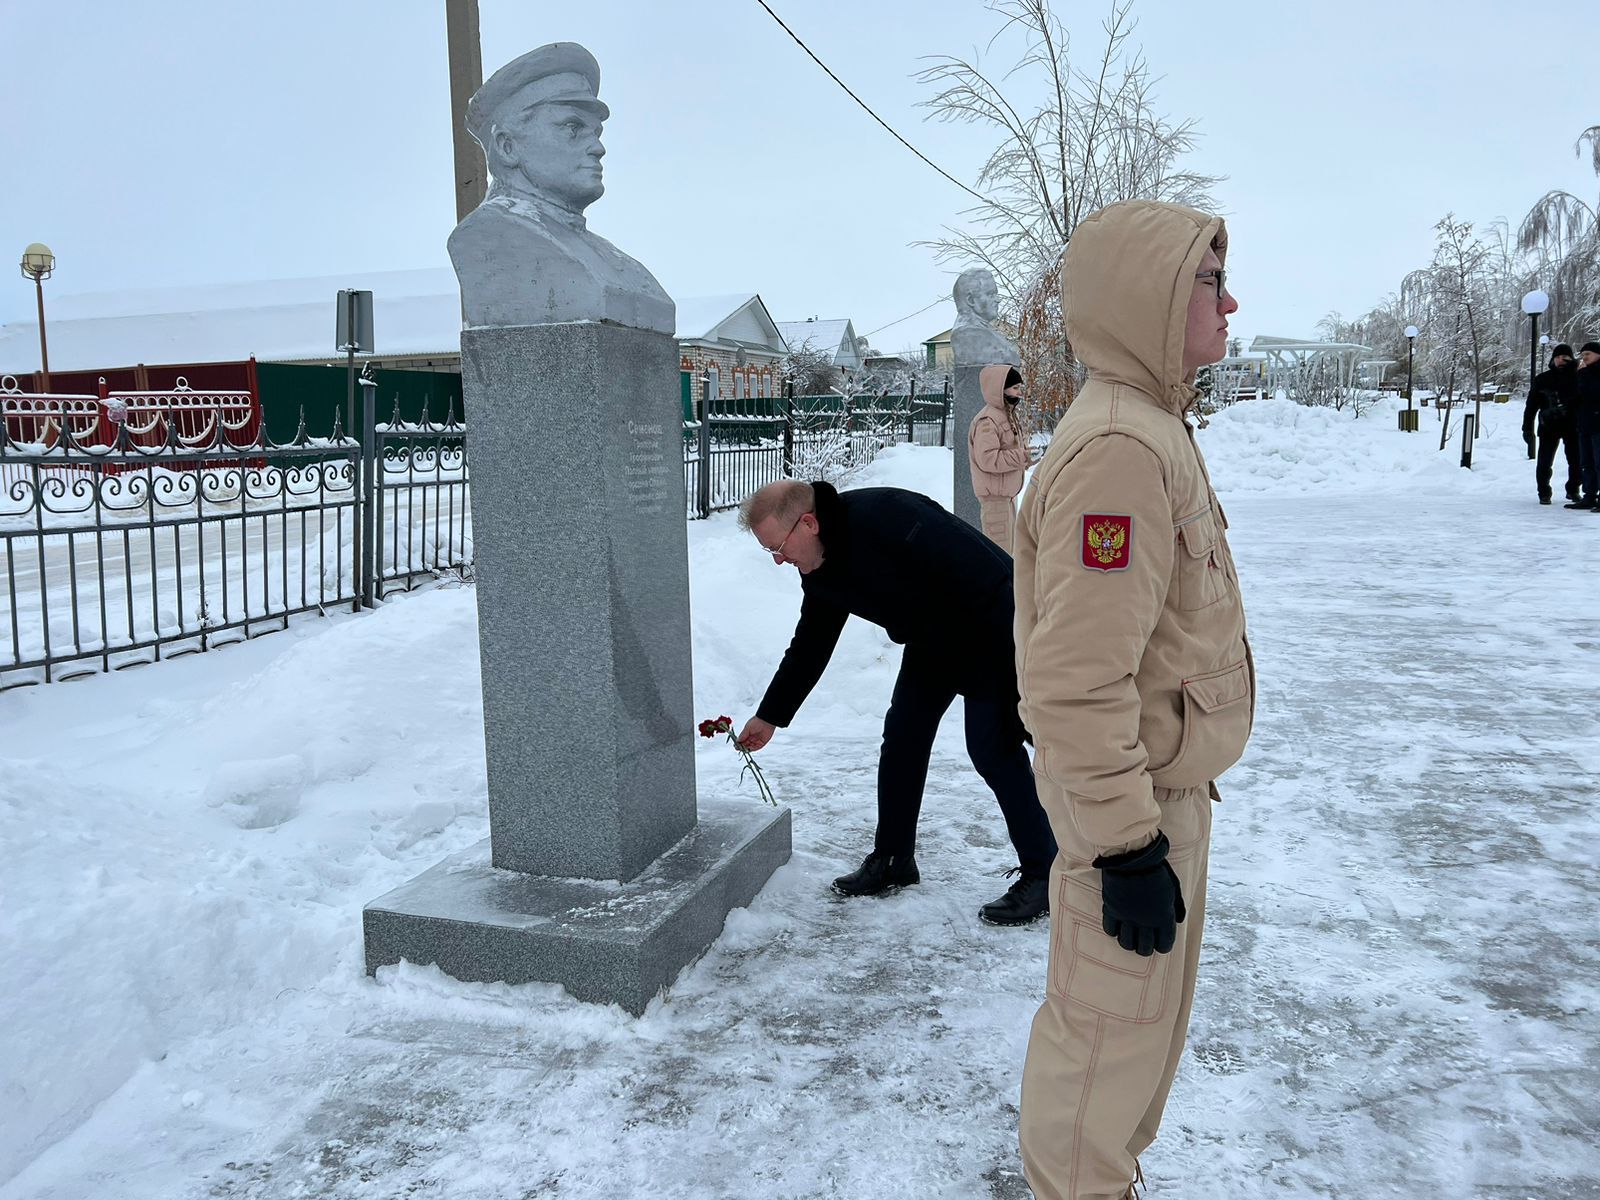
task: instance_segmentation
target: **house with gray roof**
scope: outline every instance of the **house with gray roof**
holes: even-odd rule
[[[850,319],[820,319],[813,317],[802,321],[786,321],[778,323],[778,328],[791,349],[809,348],[827,355],[832,365],[851,371],[859,370],[863,364],[860,344]]]
[[[717,395],[723,399],[778,396],[782,362],[790,349],[758,293],[737,293],[706,297],[685,297],[677,300],[676,334],[680,349],[680,361],[686,405],[703,397],[708,380],[715,379]]]

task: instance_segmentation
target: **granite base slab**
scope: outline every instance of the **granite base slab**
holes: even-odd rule
[[[968,440],[968,432],[972,422],[985,406],[980,383],[981,365],[957,365],[953,370],[952,417],[954,440],[952,513],[976,529],[982,531],[981,504],[973,491]]]
[[[624,882],[533,875],[491,867],[488,839],[445,860],[366,906],[363,915],[367,973],[400,961],[436,965],[456,979],[483,982],[554,982],[584,1001],[617,1004],[636,1016],[719,936],[730,910],[748,905],[791,852],[791,810],[731,805],[702,807],[698,825],[635,878]]]

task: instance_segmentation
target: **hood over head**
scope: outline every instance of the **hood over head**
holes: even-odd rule
[[[1227,235],[1224,220],[1187,207],[1163,202],[1138,200],[1115,203],[1088,216],[1072,233],[1062,264],[1062,306],[1065,329],[1074,354],[1088,367],[1091,378],[1136,388],[1177,414],[1182,413],[1197,395],[1182,366],[1188,310],[1194,287],[1194,277],[1208,247],[1226,263]]]
[[[1005,410],[1004,388],[1011,373],[1015,373],[1015,368],[1005,364],[992,364],[981,368],[979,376],[980,390],[986,405],[1001,411]]]

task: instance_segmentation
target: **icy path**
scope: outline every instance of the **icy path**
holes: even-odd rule
[[[876,730],[892,679],[893,649],[853,627],[821,691],[765,756],[774,786],[795,811],[796,858],[642,1020],[568,1001],[554,987],[467,987],[420,968],[361,976],[359,905],[484,831],[471,591],[433,590],[361,619],[337,618],[192,662],[165,665],[155,701],[153,669],[1,700],[0,835],[27,828],[37,844],[5,849],[8,958],[45,975],[55,995],[1,983],[21,1020],[0,1044],[0,1104],[28,1118],[54,1072],[70,1082],[103,1068],[108,1096],[79,1124],[55,1122],[2,1200],[335,1197],[1024,1198],[1015,1165],[1015,1102],[1028,1022],[1042,986],[1046,931],[987,929],[973,915],[1008,864],[999,815],[966,762],[953,716],[938,745],[918,853],[925,883],[891,899],[842,902],[825,885],[868,846]],[[1518,463],[1503,478],[1439,475],[1399,496],[1225,494],[1263,683],[1257,731],[1245,761],[1226,778],[1216,828],[1207,946],[1190,1046],[1161,1137],[1146,1160],[1152,1198],[1600,1196],[1600,938],[1595,927],[1595,777],[1600,764],[1600,517],[1533,506]],[[796,590],[721,519],[694,527],[698,717],[749,703],[786,636]],[[705,744],[698,763],[708,801],[743,802],[730,752]],[[179,748],[216,757],[219,740],[232,774],[186,761]],[[275,756],[302,722],[301,766]],[[82,876],[98,870],[119,886],[100,899]],[[25,1083],[2,1079],[27,1047]],[[376,714],[399,701],[391,731]]]

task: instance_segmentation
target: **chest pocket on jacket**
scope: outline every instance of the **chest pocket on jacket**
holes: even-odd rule
[[[1226,594],[1226,575],[1221,559],[1218,527],[1210,507],[1181,519],[1177,522],[1175,551],[1178,606],[1182,611],[1198,611],[1222,600]]]

